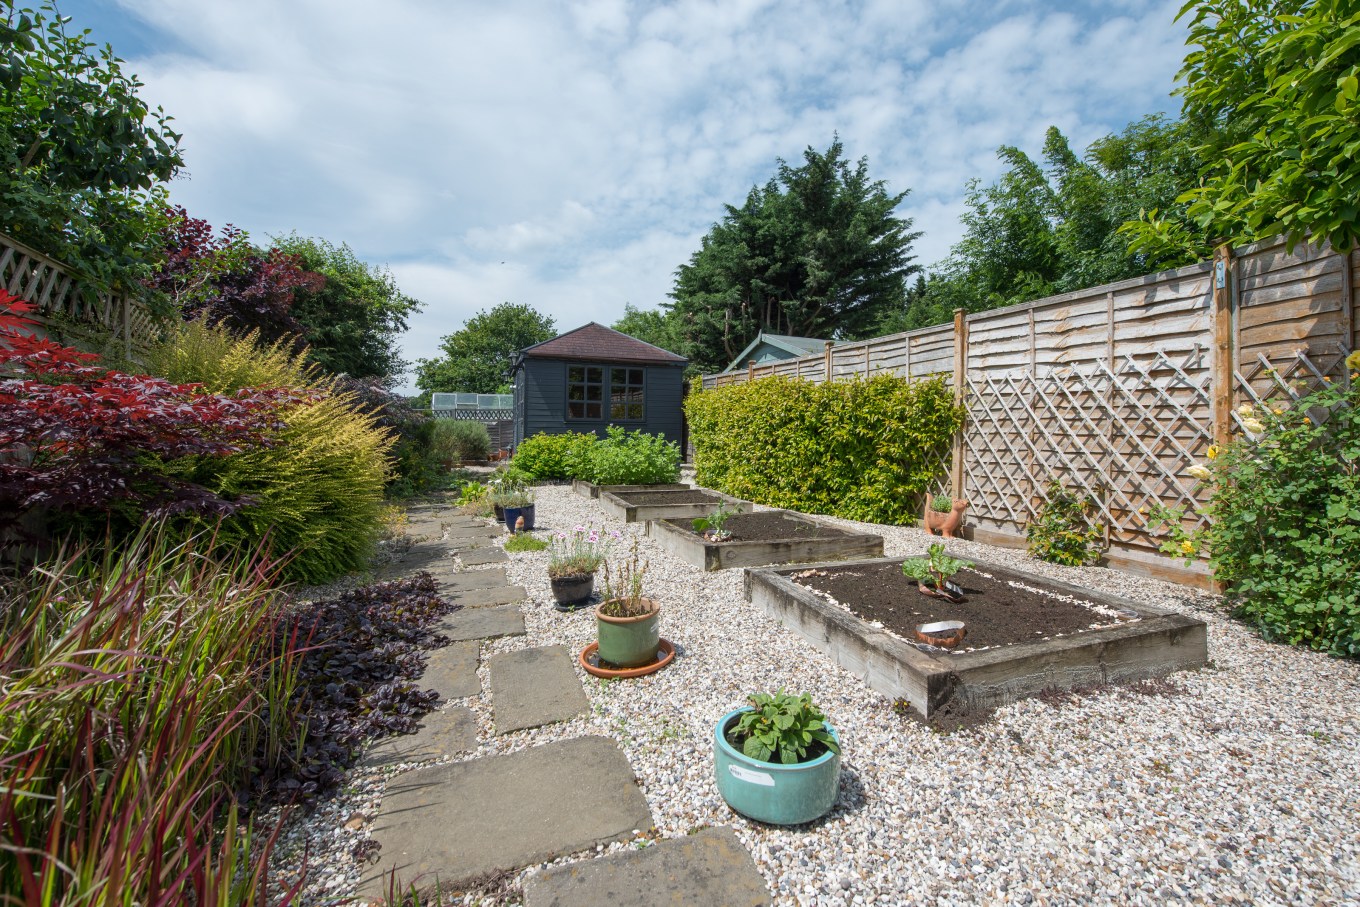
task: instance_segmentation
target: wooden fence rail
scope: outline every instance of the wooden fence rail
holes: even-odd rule
[[[1155,504],[1187,508],[1187,528],[1202,522],[1193,509],[1203,504],[1203,490],[1185,471],[1205,459],[1208,448],[1240,430],[1239,405],[1297,396],[1327,380],[1344,380],[1344,358],[1360,344],[1354,306],[1360,250],[1342,256],[1324,245],[1288,249],[1277,239],[1236,249],[1220,248],[1213,261],[991,311],[956,317],[955,323],[831,347],[819,354],[703,377],[705,389],[778,375],[814,381],[841,380],[887,373],[912,378],[945,376],[970,412],[948,463],[941,463],[939,490],[969,498],[968,521],[977,540],[1023,546],[1025,527],[1042,502],[1045,486],[1054,479],[1093,498],[1107,534],[1109,563],[1126,569],[1198,585],[1210,583],[1203,565],[1186,567],[1156,554],[1158,542],[1148,531],[1146,514]]]
[[[105,335],[99,339],[115,344],[130,359],[134,349],[153,334],[153,319],[141,301],[131,296],[95,292],[85,285],[81,278],[61,263],[0,233],[0,285],[10,293],[34,304],[38,311],[34,317],[48,333],[63,337],[74,335],[81,339],[89,339],[90,332]]]

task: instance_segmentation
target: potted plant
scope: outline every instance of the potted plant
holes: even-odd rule
[[[591,527],[577,525],[570,534],[561,531],[552,538],[548,574],[557,609],[561,611],[573,611],[593,593],[595,573],[606,558],[610,543],[620,537],[620,533],[613,531],[603,538],[600,531]]]
[[[501,499],[504,521],[507,528],[510,532],[523,531],[530,531],[534,529],[535,506],[532,492],[522,487],[517,487],[505,493]]]
[[[942,543],[930,544],[926,557],[911,558],[904,561],[901,568],[904,575],[917,580],[919,592],[929,596],[942,598],[954,603],[962,602],[964,597],[962,588],[950,580],[959,570],[973,565],[969,562],[948,556]]]
[[[950,539],[955,538],[962,526],[964,510],[969,506],[967,499],[953,499],[947,495],[935,496],[928,493],[925,496],[925,509],[924,520],[926,531],[931,534],[938,532],[945,538]]]
[[[731,532],[723,528],[727,519],[738,512],[734,509],[729,509],[726,501],[723,501],[713,513],[706,517],[697,518],[692,521],[693,529],[701,534],[707,540],[713,542],[725,541],[731,537]]]
[[[813,821],[832,809],[839,788],[840,746],[836,732],[807,694],[793,695],[781,689],[775,694],[758,693],[750,697],[747,705],[727,713],[715,728],[715,773],[719,791],[729,806],[747,817],[772,824],[795,824]]]
[[[649,565],[640,560],[638,540],[634,539],[630,556],[612,568],[607,560],[603,562],[603,602],[595,608],[599,661],[620,668],[639,667],[656,661],[659,642],[659,603],[643,597],[643,578]]]

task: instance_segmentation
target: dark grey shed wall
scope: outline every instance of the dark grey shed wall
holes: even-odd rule
[[[527,358],[522,361],[521,372],[516,375],[516,418],[517,442],[543,431],[550,434],[592,431],[603,438],[610,423],[630,429],[662,434],[670,441],[681,443],[683,431],[683,366],[572,360],[559,360]],[[607,370],[612,367],[645,368],[645,419],[641,422],[628,421],[612,422],[607,418],[598,421],[570,420],[566,418],[567,375],[569,367],[575,365],[599,366]],[[608,413],[608,386],[606,386],[604,412]]]

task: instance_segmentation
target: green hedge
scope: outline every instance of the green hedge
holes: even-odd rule
[[[778,377],[692,393],[685,402],[698,484],[765,504],[880,523],[911,524],[919,518],[920,499],[944,470],[953,434],[961,427],[964,415],[943,379],[912,381],[884,375],[865,380],[819,384]]]
[[[513,466],[531,475],[538,481],[556,479],[571,479],[580,477],[581,468],[598,438],[592,433],[573,433],[549,434],[541,432],[522,441],[516,449],[512,462]]]

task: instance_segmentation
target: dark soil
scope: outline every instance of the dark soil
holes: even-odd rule
[[[734,541],[775,541],[820,538],[835,538],[849,536],[848,532],[807,521],[789,518],[777,510],[753,513],[741,513],[732,516],[725,521],[723,528],[733,534],[723,542]],[[703,534],[693,530],[692,519],[675,519],[666,521],[680,528],[698,535]]]
[[[898,564],[876,564],[827,570],[825,574],[794,579],[802,585],[827,593],[864,620],[881,622],[885,628],[908,640],[915,640],[915,629],[918,624],[947,620],[963,620],[968,634],[955,651],[1032,642],[1059,634],[1071,634],[1088,629],[1092,624],[1117,622],[1085,608],[1007,585],[1000,575],[992,580],[966,568],[953,578],[964,589],[965,601],[957,605],[919,593],[915,580],[903,575]]]
[[[619,498],[629,505],[652,505],[710,503],[716,507],[722,500],[719,496],[706,492],[694,490],[690,491],[677,490],[675,491],[635,492],[615,493]]]

